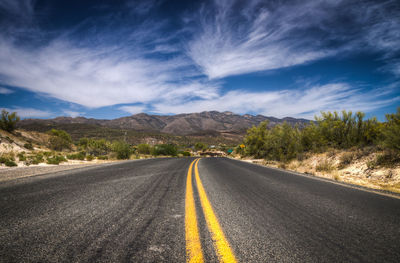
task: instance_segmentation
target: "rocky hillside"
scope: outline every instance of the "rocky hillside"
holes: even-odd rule
[[[111,120],[91,119],[80,117],[73,118],[69,117],[60,117],[53,119],[29,119],[23,120],[19,123],[19,127],[24,128],[28,128],[38,124],[50,126],[56,124],[87,124],[112,128],[116,128],[146,132],[157,132],[176,135],[196,135],[223,134],[236,134],[240,135],[245,134],[246,130],[254,125],[258,125],[261,121],[269,120],[271,126],[281,123],[285,121],[292,125],[298,124],[305,125],[310,120],[290,118],[285,118],[281,119],[259,115],[240,115],[228,112],[207,111],[209,112],[182,114],[166,116],[156,115],[150,115],[143,113]]]

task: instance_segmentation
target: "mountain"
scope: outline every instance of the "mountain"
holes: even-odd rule
[[[192,135],[196,136],[217,134],[231,134],[244,135],[247,129],[263,121],[268,120],[270,126],[286,122],[292,125],[299,124],[301,127],[310,122],[309,120],[292,118],[289,117],[281,119],[259,115],[240,115],[229,112],[206,111],[199,113],[193,113],[173,115],[151,115],[143,113],[133,115],[110,120],[98,119],[79,117],[59,117],[52,119],[26,119],[19,122],[19,128],[28,128],[39,125],[42,126],[53,126],[59,124],[67,125],[68,124],[86,124],[94,126],[98,126],[116,129],[132,130],[142,132],[152,132],[176,135]]]

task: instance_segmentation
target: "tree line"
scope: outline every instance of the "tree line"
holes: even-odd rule
[[[254,126],[248,130],[244,140],[244,148],[237,147],[237,152],[245,156],[252,156],[256,158],[261,158],[280,161],[288,161],[292,159],[297,158],[305,152],[312,152],[316,153],[323,152],[330,148],[341,149],[348,149],[354,147],[362,148],[368,146],[373,146],[383,150],[394,151],[398,153],[400,150],[400,106],[395,114],[386,114],[386,122],[379,122],[376,118],[366,119],[364,112],[358,112],[354,114],[350,111],[334,112],[321,112],[321,116],[316,116],[314,120],[304,127],[294,126],[285,123],[269,128],[268,121],[263,122],[258,126]]]

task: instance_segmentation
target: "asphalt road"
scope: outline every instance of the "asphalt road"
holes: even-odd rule
[[[196,167],[195,158],[161,159],[133,161],[87,169],[18,179],[0,183],[0,262],[184,262],[191,259],[194,253],[204,262],[236,261],[241,262],[400,262],[400,200],[390,197],[346,187],[315,179],[224,158],[202,158]],[[185,185],[190,175],[192,184]]]

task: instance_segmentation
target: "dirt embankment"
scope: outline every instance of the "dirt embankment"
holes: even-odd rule
[[[247,161],[272,167],[279,168],[312,175],[352,184],[366,187],[374,189],[385,190],[400,193],[400,162],[388,163],[383,163],[382,159],[390,159],[385,152],[373,151],[370,149],[358,149],[356,150],[343,151],[335,150],[319,154],[307,154],[298,160],[293,160],[289,162],[285,162],[269,161],[261,159],[242,159]]]

